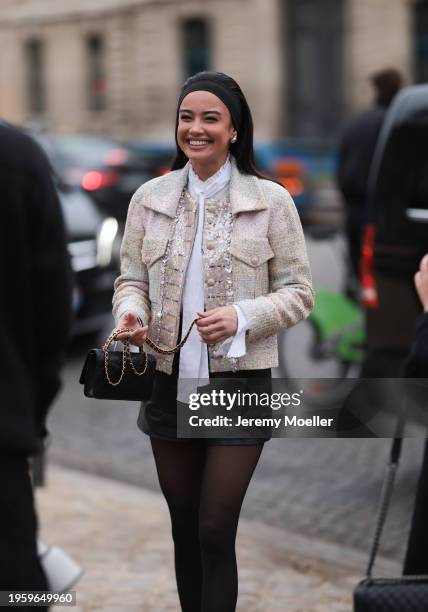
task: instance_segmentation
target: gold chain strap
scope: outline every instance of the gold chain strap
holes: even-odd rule
[[[153,342],[150,338],[146,337],[145,342],[152,348],[161,354],[166,355],[172,354],[178,351],[184,344],[187,340],[190,333],[194,325],[198,319],[194,319],[189,328],[185,336],[174,348],[170,349],[163,349]]]
[[[144,369],[140,372],[138,372],[132,360],[132,358],[130,348],[130,344],[128,340],[125,340],[124,345],[124,352],[126,352],[127,357],[127,361],[131,367],[131,368],[135,375],[140,376],[141,376],[146,372],[148,365],[148,359],[146,351],[145,353],[144,351],[145,361]]]
[[[115,386],[119,385],[121,382],[125,373],[127,362],[129,364],[132,370],[137,376],[141,376],[146,372],[148,365],[148,358],[146,353],[145,353],[140,346],[140,353],[143,352],[145,356],[145,364],[144,369],[140,372],[138,372],[132,360],[129,341],[127,338],[122,341],[123,345],[122,360],[122,367],[120,375],[117,381],[111,380],[109,373],[108,349],[111,343],[118,338],[116,337],[123,333],[128,333],[132,331],[130,328],[120,328],[113,331],[107,339],[102,348],[104,355],[104,366],[106,378],[110,385]],[[160,354],[166,355],[175,353],[182,347],[187,340],[190,333],[197,319],[194,319],[185,336],[173,349],[163,349],[153,342],[150,338],[146,337],[144,342]]]
[[[127,354],[125,350],[125,343],[124,345],[124,349],[122,353],[122,367],[120,375],[117,381],[112,381],[110,377],[108,368],[109,364],[108,357],[108,349],[112,341],[115,340],[117,335],[121,333],[126,331],[130,331],[127,327],[119,330],[114,330],[110,335],[103,346],[102,349],[104,353],[104,366],[106,378],[110,385],[115,386],[119,385],[123,378],[125,372],[127,359]],[[129,348],[129,340],[124,341],[128,344],[128,350]]]

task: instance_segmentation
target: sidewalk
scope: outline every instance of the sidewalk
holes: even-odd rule
[[[166,504],[161,495],[118,482],[59,467],[49,467],[46,487],[37,491],[37,504],[42,538],[47,544],[61,547],[83,567],[85,574],[74,588],[77,593],[77,608],[55,607],[58,612],[62,610],[125,612],[130,609],[146,612],[180,612],[176,590],[169,516]],[[347,549],[269,527],[260,522],[241,519],[238,532],[237,545],[239,584],[238,612],[276,612],[284,610],[296,612],[349,612],[352,608],[352,589],[360,578],[366,562],[366,556]],[[378,565],[380,574],[395,575],[399,569],[395,564],[383,559]]]

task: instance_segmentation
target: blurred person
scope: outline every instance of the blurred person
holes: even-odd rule
[[[407,575],[428,575],[428,569],[428,441],[426,441],[415,501],[415,503],[405,559],[403,573]],[[410,353],[405,363],[404,371],[406,376],[412,378],[428,378],[428,253],[421,260],[419,271],[415,275],[415,286],[423,308],[423,312],[418,320],[414,342]]]
[[[177,433],[177,397],[184,379],[255,377],[271,382],[271,367],[277,366],[277,333],[307,317],[313,305],[311,278],[301,223],[292,199],[283,187],[262,177],[255,167],[253,149],[253,127],[250,109],[238,84],[230,76],[214,72],[199,72],[184,83],[178,102],[175,131],[177,154],[170,173],[144,184],[131,199],[121,253],[121,274],[116,281],[112,308],[118,328],[132,328],[121,336],[142,347],[147,333],[153,341],[172,349],[196,317],[197,323],[179,353],[158,356],[152,398],[142,405],[138,425],[150,438],[160,484],[170,512],[175,553],[175,569],[180,602],[183,612],[233,612],[238,592],[235,539],[242,502],[267,438],[178,438]]]
[[[350,297],[356,297],[354,288],[359,276],[360,245],[364,211],[367,200],[369,174],[377,141],[387,110],[395,96],[402,87],[402,76],[396,69],[386,69],[372,75],[370,79],[374,92],[375,99],[372,107],[354,118],[345,129],[339,144],[337,177],[340,190],[343,196],[346,208],[346,229],[351,269],[348,290]]]
[[[48,409],[59,387],[59,370],[70,324],[71,278],[62,214],[48,162],[41,150],[30,137],[5,122],[0,122],[0,177],[3,221],[0,225],[0,277],[2,282],[0,328],[1,356],[2,362],[0,370],[1,388],[0,465],[1,488],[0,498],[0,591],[47,590],[47,584],[37,553],[36,536],[37,524],[28,458],[39,450],[41,440],[46,434],[45,422]]]

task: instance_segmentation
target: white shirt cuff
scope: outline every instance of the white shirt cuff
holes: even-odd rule
[[[237,312],[238,322],[237,330],[235,335],[225,340],[214,353],[214,356],[225,356],[229,358],[236,358],[244,356],[246,353],[246,347],[245,332],[249,327],[249,323],[244,314],[239,306],[233,304],[233,306]]]

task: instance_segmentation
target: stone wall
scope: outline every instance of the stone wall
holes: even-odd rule
[[[38,121],[50,129],[63,132],[80,131],[131,137],[171,140],[177,96],[183,77],[180,29],[183,18],[204,17],[209,20],[212,34],[212,68],[226,72],[237,79],[248,98],[254,117],[257,139],[262,140],[278,139],[288,105],[283,93],[287,87],[281,61],[285,28],[281,23],[279,0],[121,0],[3,0],[0,10],[0,115],[15,123],[24,124],[34,120],[27,107],[23,45],[32,36],[41,38],[46,46],[46,67],[47,111]],[[391,65],[402,69],[407,76],[411,70],[411,0],[345,0],[345,106],[349,112],[368,104],[371,94],[367,76],[378,68]],[[105,111],[88,110],[86,89],[87,66],[84,38],[91,33],[104,34],[106,44],[105,58],[108,77],[108,103]]]
[[[346,59],[345,86],[345,103],[349,112],[362,107],[371,100],[372,94],[368,76],[374,72],[385,67],[393,67],[401,70],[408,84],[412,82],[412,0],[349,0],[346,10],[346,16],[345,55]]]

